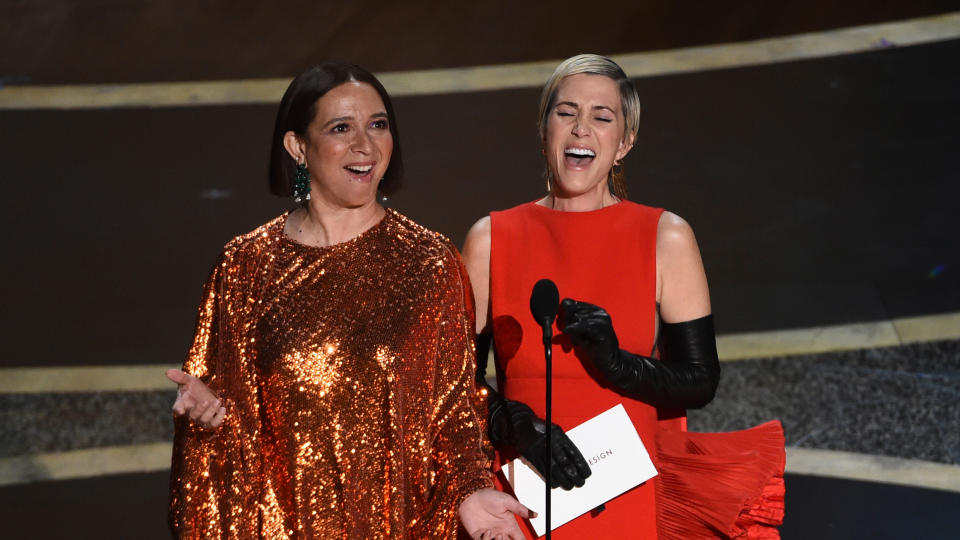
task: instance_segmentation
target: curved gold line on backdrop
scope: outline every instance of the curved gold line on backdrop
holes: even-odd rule
[[[906,46],[960,38],[960,11],[946,14],[894,22],[745,42],[616,55],[611,55],[632,78],[784,62],[861,52],[888,47]],[[123,107],[155,107],[239,104],[273,104],[278,102],[290,80],[284,79],[245,79],[241,80],[99,85],[12,86],[0,88],[0,109],[77,109]],[[549,77],[559,60],[526,63],[383,73],[377,74],[392,96],[436,94],[538,87]]]
[[[746,359],[813,354],[833,351],[885,347],[919,342],[960,339],[960,312],[853,324],[735,334],[720,335],[717,339],[721,360],[726,362]],[[166,369],[180,367],[176,365],[118,365],[120,366],[32,367],[0,368],[0,394],[76,392],[172,390],[173,384],[163,375]],[[487,364],[492,369],[493,361]]]

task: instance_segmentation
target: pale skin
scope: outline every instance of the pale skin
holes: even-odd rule
[[[614,164],[626,156],[634,142],[632,134],[624,134],[624,120],[618,88],[614,80],[601,75],[577,74],[565,78],[559,85],[554,105],[549,114],[542,144],[543,152],[553,179],[551,193],[537,203],[559,211],[578,212],[596,210],[619,202],[607,188],[607,176]],[[665,210],[658,223],[656,254],[656,296],[662,320],[669,323],[692,320],[711,314],[711,308],[706,277],[698,246],[692,228],[679,216]],[[477,328],[480,333],[490,332],[490,275],[491,225],[489,215],[476,222],[469,231],[463,247],[463,258],[474,290]],[[571,152],[594,152],[594,159],[580,160],[571,157]]]
[[[315,117],[303,135],[288,131],[283,138],[284,148],[296,162],[306,164],[311,176],[311,197],[306,206],[293,211],[287,220],[285,232],[291,239],[307,245],[328,246],[350,240],[379,222],[384,217],[385,209],[376,201],[377,185],[386,172],[392,153],[393,141],[384,104],[376,90],[367,83],[348,82],[332,89],[317,101]],[[457,515],[472,538],[487,540],[499,539],[523,540],[523,535],[513,516],[533,517],[531,511],[507,494],[488,488],[471,493],[460,505]],[[214,430],[221,426],[228,412],[208,386],[197,378],[180,370],[170,369],[165,375],[179,387],[173,410],[175,416],[185,415],[205,429]]]

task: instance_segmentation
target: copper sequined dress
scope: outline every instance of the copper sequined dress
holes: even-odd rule
[[[389,209],[381,222],[349,241],[322,249],[298,244],[284,235],[285,215],[227,244],[204,289],[196,335],[183,369],[207,382],[226,404],[228,413],[219,429],[208,433],[186,419],[177,420],[172,466],[170,524],[175,535],[192,538],[456,538],[458,504],[476,489],[490,486],[481,405],[474,388],[473,315],[468,283],[459,255],[449,241]]]

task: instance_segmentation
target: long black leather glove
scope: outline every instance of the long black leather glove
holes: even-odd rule
[[[546,476],[546,458],[545,454],[546,422],[534,414],[530,407],[521,402],[504,398],[486,383],[485,376],[488,352],[490,340],[489,336],[479,335],[477,341],[477,385],[486,389],[489,412],[489,437],[494,446],[503,451],[513,452],[522,456],[544,477]],[[551,431],[551,489],[558,486],[568,491],[574,487],[582,487],[592,472],[581,453],[559,426],[553,423]]]
[[[594,364],[604,382],[626,395],[659,407],[694,409],[703,407],[713,399],[719,381],[720,367],[716,347],[712,315],[679,323],[661,323],[661,360],[634,354],[619,348],[618,340],[609,315],[603,308],[587,303],[568,299],[562,300],[557,322],[579,351]]]

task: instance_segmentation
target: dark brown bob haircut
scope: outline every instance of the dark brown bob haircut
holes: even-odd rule
[[[377,92],[383,101],[388,118],[389,129],[393,140],[393,149],[386,173],[379,184],[379,191],[385,195],[392,195],[401,185],[404,171],[397,122],[390,97],[381,83],[372,73],[354,63],[326,62],[310,68],[298,75],[287,88],[280,103],[276,119],[272,142],[269,171],[271,192],[279,197],[291,197],[296,168],[296,162],[285,149],[283,139],[286,132],[292,131],[302,138],[306,138],[308,126],[316,116],[316,102],[331,90],[345,83],[353,81],[370,84]]]

